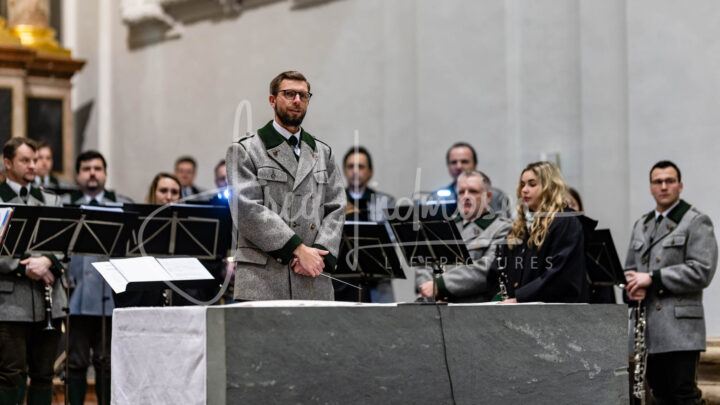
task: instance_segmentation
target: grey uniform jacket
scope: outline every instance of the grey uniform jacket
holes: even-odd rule
[[[465,242],[472,260],[471,264],[456,265],[448,266],[444,274],[439,277],[437,284],[438,298],[453,302],[477,302],[490,301],[493,297],[487,289],[487,275],[495,256],[496,245],[505,241],[511,227],[509,220],[496,214],[481,217],[467,224],[464,228],[461,220],[457,220],[457,225]],[[421,268],[416,271],[416,287],[432,279],[432,270],[428,268]]]
[[[71,281],[75,287],[70,298],[70,315],[82,315],[99,316],[103,315],[102,299],[103,293],[108,298],[105,302],[105,315],[110,316],[114,308],[111,288],[92,265],[92,263],[106,259],[100,257],[80,255],[72,255],[69,268]],[[101,205],[111,202],[126,203],[133,203],[130,199],[105,189]],[[77,204],[84,203],[84,196],[82,192],[77,192],[63,196],[64,203]]]
[[[635,270],[639,272],[651,273],[653,281],[647,292],[645,301],[646,311],[646,340],[649,354],[676,351],[705,350],[706,337],[702,296],[702,290],[710,284],[715,271],[718,258],[718,249],[711,221],[707,215],[701,213],[681,199],[679,204],[668,213],[657,225],[653,211],[641,218],[634,225],[625,266],[625,270]]]
[[[20,269],[19,260],[5,257],[0,259],[0,322],[26,322],[41,321],[45,319],[44,283],[33,280],[24,275],[24,267]],[[67,304],[67,298],[62,277],[56,277],[53,285],[52,304],[52,318],[61,318],[65,315],[62,310]],[[60,197],[44,191],[36,187],[31,187],[28,195],[27,206],[61,206]],[[6,182],[1,182],[0,187],[0,200],[5,203],[20,204],[25,204]],[[49,255],[55,269],[62,271],[62,265],[56,256]],[[8,254],[4,250],[3,255]]]
[[[321,276],[313,278],[296,274],[287,267],[293,256],[293,251],[301,243],[327,250],[331,253],[325,257],[325,273],[334,270],[343,226],[346,206],[345,192],[329,146],[302,130],[299,162],[295,157],[293,149],[274,128],[271,121],[256,134],[250,135],[231,145],[227,154],[228,181],[231,187],[231,211],[237,230],[237,248],[233,257],[237,263],[235,274],[235,298],[244,300],[301,299],[333,300],[331,279]]]

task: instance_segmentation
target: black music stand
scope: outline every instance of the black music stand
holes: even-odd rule
[[[590,232],[586,235],[585,246],[587,274],[589,281],[591,285],[606,290],[615,286],[623,286],[625,282],[624,272],[609,229],[601,229]],[[607,297],[595,299],[591,295],[591,302],[604,303],[608,302],[609,298]],[[612,302],[615,302],[613,292]]]
[[[470,257],[469,253],[454,220],[445,218],[443,213],[438,214],[427,217],[422,216],[423,212],[416,206],[400,206],[388,212],[389,223],[406,261],[412,267],[431,267],[433,271],[433,291],[436,290],[437,279],[445,270],[445,266],[449,264],[467,263]],[[432,302],[437,302],[433,297]]]
[[[339,250],[337,269],[332,276],[347,281],[356,281],[361,288],[358,292],[358,302],[362,302],[363,291],[367,291],[372,281],[382,279],[406,278],[395,250],[395,245],[391,240],[385,223],[354,221],[346,221],[344,227]]]
[[[122,256],[129,257],[149,256],[158,257],[175,257],[179,256],[192,257],[203,260],[205,266],[209,265],[208,261],[218,261],[228,256],[232,238],[232,222],[229,206],[213,206],[205,204],[171,204],[167,205],[135,204],[124,204],[123,210],[137,214],[137,219],[132,226],[130,237],[122,250]],[[129,283],[127,292],[147,290],[154,291],[163,290],[169,287],[180,294],[178,289],[215,287],[217,280],[192,280],[174,281],[170,284],[165,282]],[[157,305],[151,294],[117,294],[122,306],[148,306]]]

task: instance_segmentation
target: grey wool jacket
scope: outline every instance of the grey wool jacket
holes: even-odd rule
[[[657,224],[653,211],[635,221],[624,269],[651,274],[653,280],[647,292],[645,301],[646,315],[646,342],[649,354],[677,351],[706,350],[706,334],[702,299],[703,291],[711,282],[717,265],[718,250],[711,219],[681,199],[679,203]],[[631,327],[630,344],[631,349],[633,339]],[[631,317],[631,326],[635,321]]]
[[[307,299],[316,300],[333,300],[333,290],[330,278],[320,276],[313,278],[296,274],[288,266],[293,257],[293,250],[302,243],[331,252],[325,258],[325,274],[335,269],[346,209],[346,195],[330,147],[312,136],[303,129],[300,138],[300,157],[296,159],[293,149],[275,129],[271,121],[255,134],[250,134],[231,145],[227,153],[227,170],[231,193],[231,212],[236,229],[235,272],[235,298],[246,300]]]

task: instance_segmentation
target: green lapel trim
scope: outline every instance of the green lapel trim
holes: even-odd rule
[[[303,129],[301,129],[301,141],[304,142],[310,146],[313,151],[316,151],[316,144],[314,138],[308,133]]]
[[[286,141],[285,137],[278,133],[273,126],[273,121],[271,120],[262,128],[258,129],[258,135],[267,149],[272,149]],[[313,151],[316,151],[316,143],[313,137],[303,129],[301,130],[300,140],[310,146]]]
[[[645,224],[655,219],[655,210],[651,211],[647,214],[646,215],[645,219],[643,223]]]
[[[285,142],[285,138],[277,132],[273,126],[273,121],[271,120],[262,128],[258,130],[258,135],[264,144],[267,149],[272,149]]]
[[[111,202],[117,202],[117,198],[115,193],[114,192],[109,190],[106,190],[105,189],[103,198],[108,200]]]
[[[38,200],[43,203],[45,202],[42,192],[39,188],[33,187],[31,185],[29,192],[29,194]]]
[[[4,181],[0,184],[0,198],[5,202],[9,201],[13,199],[18,196],[7,183],[8,182]]]
[[[79,190],[75,191],[70,194],[70,199],[71,203],[75,204],[76,203],[84,196],[83,192]]]
[[[0,197],[5,202],[9,201],[18,196],[12,189],[8,183],[7,185],[7,181],[3,181],[0,185]]]
[[[452,220],[456,223],[461,223],[463,220],[462,216],[458,215]]]
[[[494,214],[492,215],[487,215],[481,216],[474,221],[480,228],[484,230],[488,228],[497,218],[499,214]]]
[[[676,223],[679,223],[683,217],[691,207],[691,205],[681,199],[676,207],[672,209],[672,210],[666,217]]]

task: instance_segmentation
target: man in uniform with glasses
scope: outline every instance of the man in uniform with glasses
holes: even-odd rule
[[[231,190],[231,210],[237,234],[235,285],[235,300],[299,299],[333,300],[333,290],[330,278],[321,276],[334,270],[344,222],[346,199],[344,190],[331,148],[305,131],[301,126],[311,97],[310,84],[300,72],[288,71],[280,74],[270,82],[269,102],[275,113],[274,119],[254,134],[250,134],[232,145],[227,152],[227,174]]]
[[[647,357],[646,380],[658,404],[688,404],[701,403],[701,394],[696,381],[699,353],[707,347],[702,299],[703,291],[711,282],[718,261],[718,248],[710,218],[680,198],[683,187],[680,170],[672,161],[659,161],[650,170],[650,191],[656,202],[656,208],[643,216],[635,223],[626,260],[627,295],[631,300],[640,301],[644,308],[646,320],[645,339]],[[631,345],[633,336],[631,327]]]

